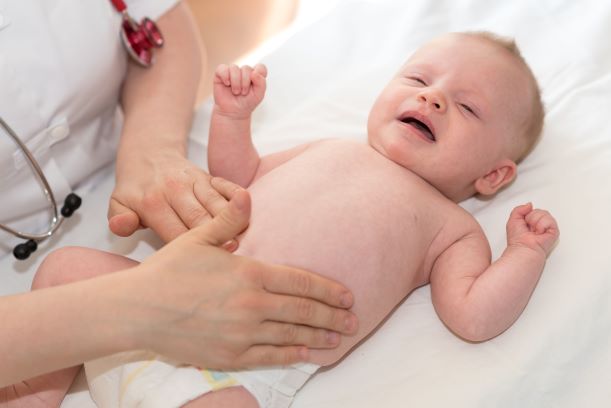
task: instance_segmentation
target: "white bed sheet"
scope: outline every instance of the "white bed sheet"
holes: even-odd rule
[[[408,54],[429,38],[448,31],[487,29],[515,37],[541,84],[548,113],[543,138],[533,153],[519,166],[518,180],[491,201],[471,199],[463,205],[474,213],[488,235],[494,254],[499,255],[505,244],[504,226],[511,207],[527,201],[551,211],[558,220],[562,234],[535,292],[522,317],[506,333],[486,343],[475,345],[457,339],[441,324],[432,307],[428,286],[415,291],[376,333],[334,368],[316,375],[296,396],[294,408],[443,406],[474,407],[605,407],[611,400],[611,216],[608,211],[611,198],[611,126],[608,117],[611,107],[611,53],[607,44],[611,34],[611,3],[606,1],[522,0],[501,3],[482,0],[441,1],[339,0],[336,7],[318,21],[290,34],[283,44],[263,59],[269,69],[268,93],[253,122],[255,143],[263,154],[314,139],[331,136],[364,139],[367,111],[378,92]],[[141,258],[160,243],[144,231],[131,239],[116,239],[107,232],[105,219],[106,199],[112,188],[112,171],[105,171],[96,190],[85,194],[84,207],[52,245],[83,245],[105,249]],[[27,290],[34,269],[50,245],[45,245],[33,260],[18,263],[7,257],[1,260],[2,280],[1,294]],[[195,119],[191,157],[203,164],[210,104],[204,104]],[[92,407],[82,376],[62,407]]]

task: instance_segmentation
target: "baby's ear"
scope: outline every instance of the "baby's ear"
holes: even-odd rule
[[[511,182],[515,178],[517,170],[516,164],[511,160],[507,159],[503,159],[495,168],[475,181],[475,189],[479,194],[487,196],[494,194],[504,186]]]

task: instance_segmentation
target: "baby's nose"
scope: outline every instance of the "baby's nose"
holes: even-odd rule
[[[434,89],[430,89],[420,93],[417,98],[419,101],[429,105],[434,110],[441,113],[446,111],[447,105],[444,95],[439,91]]]

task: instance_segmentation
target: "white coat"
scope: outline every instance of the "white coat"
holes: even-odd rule
[[[115,155],[122,122],[119,102],[121,87],[127,68],[127,54],[120,41],[121,16],[108,0],[0,0],[0,115],[30,148],[45,173],[60,207],[66,195],[97,170],[111,162]],[[0,222],[19,226],[21,231],[44,232],[48,224],[48,204],[36,178],[18,147],[0,128]],[[138,21],[145,15],[155,20],[175,4],[177,0],[126,0],[128,11]],[[0,230],[1,253],[19,241]]]

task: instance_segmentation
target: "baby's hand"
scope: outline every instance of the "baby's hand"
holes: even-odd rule
[[[508,246],[516,246],[527,247],[542,253],[546,258],[559,236],[559,231],[556,221],[548,211],[540,209],[533,209],[532,204],[528,203],[514,208],[510,215],[507,225],[507,232]]]
[[[224,64],[217,67],[214,78],[213,91],[215,103],[215,107],[220,113],[236,119],[241,119],[248,118],[255,108],[262,100],[265,94],[267,69],[264,64],[258,64],[253,68],[249,66],[238,67],[237,65],[231,65],[229,66]]]

